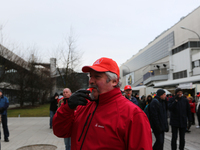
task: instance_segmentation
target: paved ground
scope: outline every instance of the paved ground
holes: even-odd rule
[[[39,118],[39,117],[35,118],[35,117],[28,118],[24,118],[20,117],[22,118],[8,118],[8,123],[10,134],[10,138],[9,136],[10,142],[7,142],[9,143],[2,141],[1,144],[1,149],[4,150],[15,150],[23,146],[38,144],[49,144],[57,146],[57,150],[63,150],[65,149],[64,144],[64,140],[61,138],[57,138],[53,133],[51,129],[49,129],[49,118],[47,117],[43,117]],[[187,133],[186,136],[186,150],[199,150],[200,144],[200,129],[196,129],[195,126],[192,126],[191,131],[191,133]],[[165,142],[164,149],[166,150],[170,150],[171,148],[170,144],[171,138],[171,132],[168,132],[165,137]],[[3,140],[3,133],[1,133],[1,136]],[[154,135],[153,138],[154,140]]]
[[[1,149],[4,150],[15,150],[23,146],[38,144],[49,144],[57,146],[57,150],[64,150],[64,141],[62,138],[58,138],[53,134],[52,129],[49,129],[49,118],[47,117],[40,117],[42,118],[37,117],[25,118],[27,117],[21,118],[8,118],[8,127],[10,132],[10,136],[9,138],[10,142],[4,142],[3,139],[3,133],[1,133],[2,140],[1,145]]]

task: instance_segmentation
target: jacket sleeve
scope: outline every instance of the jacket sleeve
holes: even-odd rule
[[[53,131],[56,136],[64,138],[71,137],[71,135],[74,119],[74,109],[70,109],[67,103],[66,104],[62,104],[58,109],[56,113],[53,118]]]
[[[145,112],[139,112],[136,114],[134,114],[129,123],[125,124],[127,125],[126,127],[125,138],[124,140],[126,145],[126,149],[129,150],[152,150],[152,136],[151,129],[148,118],[147,117],[144,113]]]
[[[158,104],[160,103],[155,100],[151,102],[150,105],[150,116],[151,122],[153,125],[152,124],[153,129],[157,131],[157,132],[161,132],[161,127],[158,125],[160,125],[159,121],[159,117],[158,114],[159,116],[158,112],[159,114],[158,110],[160,109]]]
[[[4,104],[4,109],[7,109],[9,107],[9,103],[8,98],[4,97],[6,98],[5,106]]]
[[[174,108],[175,110],[175,108],[177,104],[177,103],[174,98],[170,98],[168,104],[168,108],[171,112]]]

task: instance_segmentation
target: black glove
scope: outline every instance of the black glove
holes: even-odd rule
[[[68,105],[71,109],[75,109],[78,105],[86,105],[88,101],[85,99],[91,100],[91,98],[87,95],[91,92],[87,90],[79,90],[77,91],[71,95],[68,101]]]
[[[179,96],[177,95],[176,94],[174,98],[176,99],[174,100],[179,100]]]

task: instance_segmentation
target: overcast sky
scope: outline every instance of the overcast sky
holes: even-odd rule
[[[81,67],[85,65],[91,65],[97,59],[101,57],[108,57],[113,59],[117,62],[119,66],[145,46],[157,36],[165,30],[169,28],[179,21],[181,17],[185,16],[192,11],[197,8],[200,4],[198,0],[6,0],[2,0],[0,6],[0,25],[3,25],[3,35],[6,36],[7,40],[13,43],[17,43],[26,47],[34,44],[38,49],[38,54],[43,57],[43,62],[49,62],[49,60],[56,52],[58,45],[62,44],[64,40],[70,33],[71,26],[77,39],[77,49],[83,52]],[[25,49],[23,53],[26,53]]]

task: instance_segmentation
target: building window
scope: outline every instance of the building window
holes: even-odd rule
[[[191,41],[190,43],[190,47],[198,47],[199,43],[198,41]]]
[[[187,76],[187,70],[184,70],[184,71],[173,73],[173,79],[175,79],[186,78]]]
[[[198,44],[199,46],[199,41],[191,41],[186,43],[185,43],[181,45],[178,47],[177,47],[172,50],[172,55],[177,54],[175,53],[181,52],[181,51],[186,49],[190,47],[199,47]]]
[[[192,69],[199,67],[200,67],[200,60],[195,60],[197,61],[193,61],[192,64]]]

